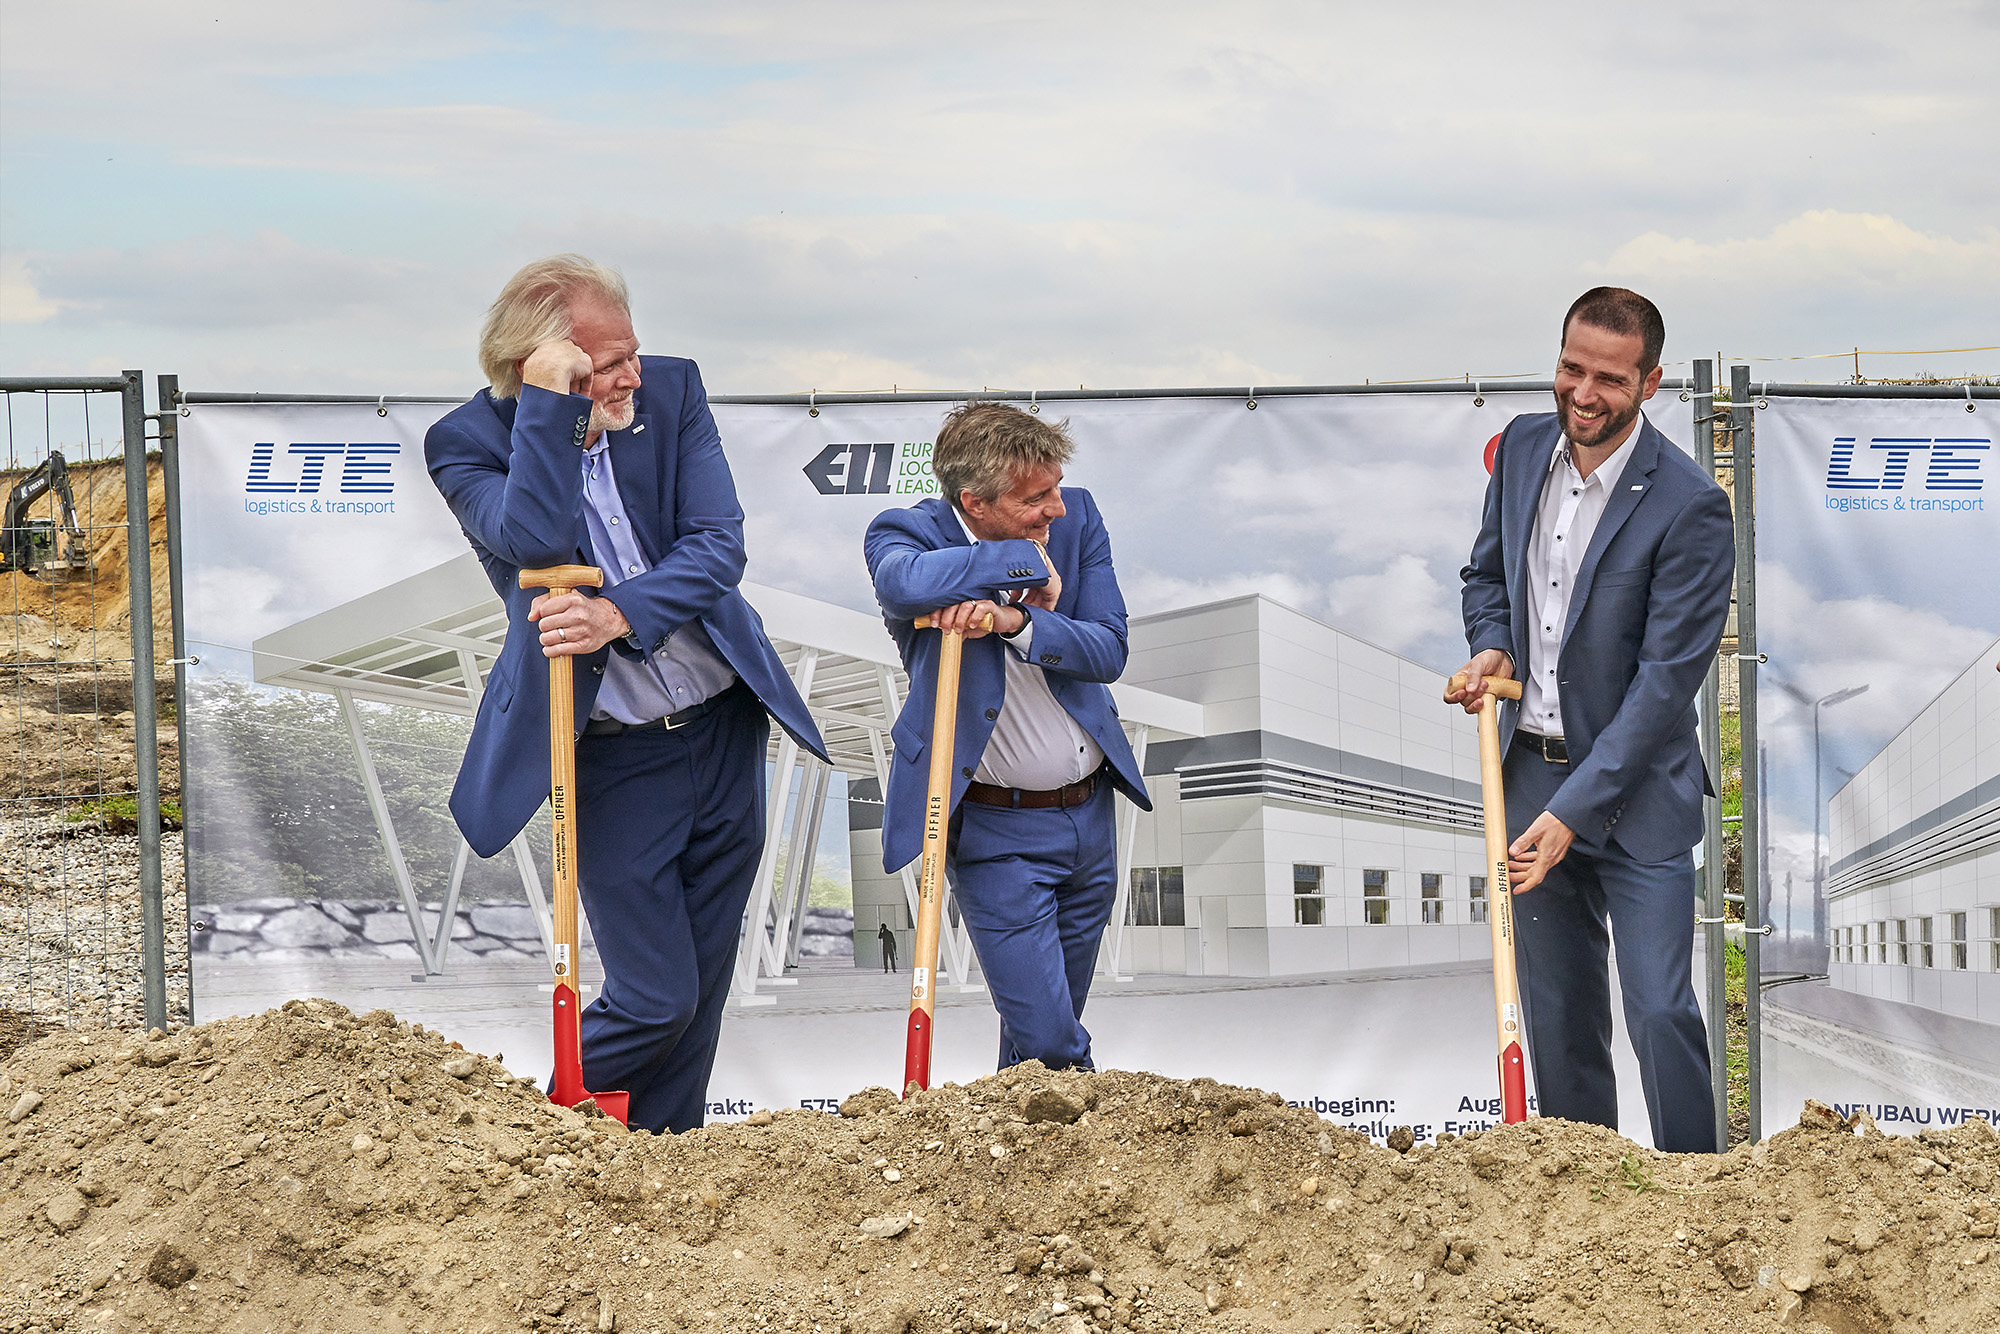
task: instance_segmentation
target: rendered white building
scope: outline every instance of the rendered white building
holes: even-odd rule
[[[1830,802],[1827,886],[1831,986],[1857,994],[1912,1004],[1955,1016],[2000,1025],[2000,671],[2000,641],[1979,656],[1899,734],[1832,796]]]
[[[1258,594],[1132,619],[1130,661],[1113,697],[1166,696],[1199,706],[1201,719],[1146,745],[1141,759],[1156,810],[1145,815],[1121,802],[1121,840],[1129,867],[1126,900],[1106,937],[1105,966],[1118,972],[1257,977],[1415,966],[1489,957],[1476,731],[1469,716],[1442,701],[1445,677]],[[881,872],[879,789],[864,783],[849,788],[857,967],[881,967],[876,931],[885,920],[901,941],[900,961],[908,964],[909,923],[904,886]]]

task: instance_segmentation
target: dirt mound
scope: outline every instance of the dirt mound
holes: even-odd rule
[[[1259,1091],[1122,1073],[1050,1073],[1035,1066],[899,1101],[884,1089],[856,1093],[837,1116],[792,1110],[676,1137],[651,1137],[551,1104],[502,1068],[379,1011],[357,1017],[330,1001],[292,1001],[282,1010],[163,1036],[57,1033],[22,1050],[1,1073],[0,1330],[807,1331],[876,1334],[993,1331],[1515,1331],[1988,1329],[2000,1288],[1994,1193],[2000,1138],[1981,1120],[1912,1140],[1853,1130],[1824,1108],[1763,1146],[1719,1157],[1656,1155],[1599,1129],[1543,1120],[1397,1154]]]

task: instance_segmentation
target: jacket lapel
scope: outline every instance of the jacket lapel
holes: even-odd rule
[[[1532,603],[1526,586],[1529,552],[1537,510],[1561,431],[1553,414],[1537,435],[1531,435],[1522,441],[1526,457],[1510,468],[1502,493],[1502,531],[1510,537],[1503,545],[1503,555],[1514,563],[1508,573],[1509,605],[1522,611],[1513,618],[1517,670],[1525,671],[1528,649],[1527,621],[1532,617]]]
[[[620,497],[648,564],[656,564],[672,543],[673,533],[656,531],[656,525],[672,523],[671,507],[661,504],[658,497],[659,482],[656,443],[659,438],[647,415],[640,413],[629,428],[612,434],[608,451]]]
[[[1659,459],[1659,450],[1664,439],[1642,415],[1637,439],[1634,443],[1632,456],[1620,477],[1615,491],[1609,496],[1579,569],[1570,600],[1563,635],[1564,645],[1588,598],[1597,568],[1607,547],[1630,517],[1650,487]]]
[[[925,500],[922,504],[941,539],[941,546],[952,547],[968,547],[972,544],[967,537],[963,526],[949,502],[939,497],[932,497]]]

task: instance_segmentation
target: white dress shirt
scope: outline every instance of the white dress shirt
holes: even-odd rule
[[[1023,610],[1029,621],[1012,639],[1002,636],[1005,696],[975,776],[977,782],[1043,792],[1075,783],[1095,772],[1104,762],[1104,752],[1052,695],[1045,670],[1030,659],[1034,626],[1031,611]],[[964,515],[953,505],[953,512],[969,542],[976,546],[980,541],[965,523]]]
[[[1529,626],[1529,650],[1519,729],[1536,735],[1561,736],[1563,732],[1558,673],[1561,645],[1577,574],[1600,519],[1630,459],[1640,424],[1637,420],[1624,442],[1585,479],[1576,468],[1566,436],[1555,449],[1539,503],[1528,552],[1527,578],[1532,619]]]

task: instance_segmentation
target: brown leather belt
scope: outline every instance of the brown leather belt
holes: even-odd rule
[[[1051,790],[1026,790],[986,784],[975,780],[968,783],[964,793],[965,800],[988,806],[1023,809],[1068,808],[1082,804],[1093,795],[1098,778],[1096,773],[1078,782]]]

